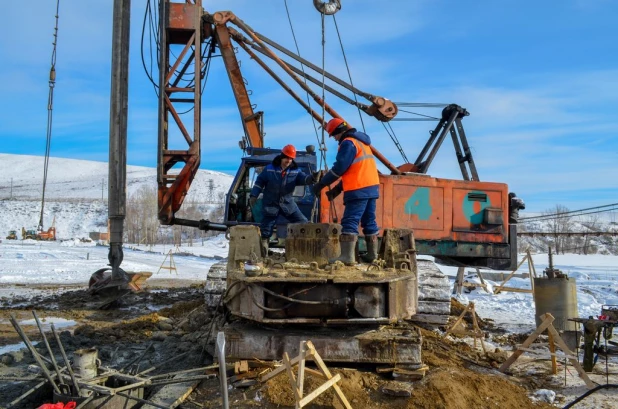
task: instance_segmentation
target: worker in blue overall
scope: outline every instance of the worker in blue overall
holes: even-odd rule
[[[314,184],[320,176],[319,172],[309,175],[305,174],[298,166],[294,160],[296,156],[296,148],[292,145],[286,145],[282,150],[280,155],[276,156],[270,165],[269,163],[258,176],[250,193],[249,205],[254,209],[259,195],[263,193],[262,204],[262,220],[260,225],[262,250],[263,256],[267,256],[269,239],[272,235],[278,216],[283,215],[290,223],[300,223],[308,221],[298,207],[293,197],[293,193],[296,186]]]

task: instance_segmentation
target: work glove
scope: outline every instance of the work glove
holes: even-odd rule
[[[255,197],[251,196],[249,199],[249,205],[252,209],[254,207],[257,201],[257,197]]]
[[[317,172],[313,172],[311,176],[312,176],[312,181],[314,184],[318,182],[321,178],[323,174],[323,172],[321,171],[315,171]]]
[[[325,193],[329,201],[333,201],[335,198],[341,194],[343,190],[341,182],[334,187]]]
[[[314,184],[312,189],[315,196],[317,197],[321,196],[320,195],[321,190],[326,186],[320,182],[318,182]]]

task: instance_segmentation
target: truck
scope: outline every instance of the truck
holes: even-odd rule
[[[55,226],[56,220],[54,216],[53,221],[51,227],[49,227],[46,231],[42,230],[37,231],[36,238],[36,240],[47,241],[55,241],[56,239],[56,228]]]

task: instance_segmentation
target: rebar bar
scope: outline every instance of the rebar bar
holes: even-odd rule
[[[53,334],[55,338],[64,361],[70,376],[77,395],[81,395],[81,392],[78,383],[76,379],[68,358],[65,351],[64,347],[58,334],[53,323],[52,322],[51,329]]]
[[[54,355],[50,345],[44,332],[43,327],[35,311],[33,309],[32,313],[38,328],[43,340],[45,346],[49,354],[53,369],[54,369],[58,377],[59,385],[64,387],[61,389],[65,389],[62,393],[68,393],[68,387],[63,384],[61,375]]]
[[[54,381],[48,369],[44,364],[40,355],[36,350],[27,336],[17,321],[13,313],[10,313],[10,321],[15,329],[18,333],[22,339],[41,368],[45,376],[52,386],[55,392],[60,395],[62,393],[58,386]]]

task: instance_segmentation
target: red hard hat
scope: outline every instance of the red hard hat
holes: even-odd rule
[[[295,159],[296,157],[296,149],[293,145],[289,144],[289,145],[284,146],[281,152],[286,156],[290,158]]]
[[[348,125],[343,119],[339,118],[332,118],[326,125],[325,129],[329,136],[339,133],[344,130],[348,127]]]

